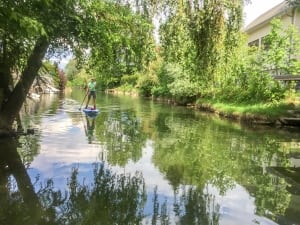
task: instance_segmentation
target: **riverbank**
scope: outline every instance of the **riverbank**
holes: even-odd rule
[[[250,125],[255,125],[280,126],[293,126],[300,127],[300,98],[295,98],[287,100],[283,102],[276,104],[264,104],[246,105],[248,104],[240,105],[227,103],[223,103],[217,102],[211,100],[199,99],[193,104],[188,104],[187,107],[192,108],[196,110],[203,111],[216,114],[220,117],[229,119],[238,122],[244,123]],[[137,96],[139,94],[133,91],[128,92],[115,89],[111,89],[106,93],[117,94],[117,95],[121,94],[133,96]],[[170,104],[179,105],[174,99],[164,98],[154,98],[150,98],[155,101],[164,102]]]
[[[267,105],[268,104],[246,105],[237,105],[220,103],[206,102],[198,102],[195,106],[196,110],[207,111],[213,113],[221,117],[226,118],[239,122],[246,123],[250,125],[255,125],[282,126],[300,126],[300,109],[298,104],[293,103],[289,102],[277,104],[273,104]]]

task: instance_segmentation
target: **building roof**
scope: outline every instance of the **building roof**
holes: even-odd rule
[[[292,7],[285,1],[283,1],[283,2],[275,6],[269,10],[258,17],[247,26],[244,30],[246,33],[250,32],[258,27],[267,23],[275,17],[279,16],[283,14]]]

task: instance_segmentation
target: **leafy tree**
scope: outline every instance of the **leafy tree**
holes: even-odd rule
[[[182,97],[197,96],[204,96],[215,97],[217,92],[227,84],[229,79],[236,74],[239,70],[234,68],[240,68],[236,54],[240,49],[242,37],[240,31],[242,24],[242,12],[243,6],[249,1],[218,1],[206,0],[201,2],[197,1],[180,2],[176,1],[169,1],[165,11],[167,11],[167,18],[161,25],[160,31],[163,61],[176,68],[180,67],[181,75],[176,77],[171,85],[176,94]],[[188,90],[182,92],[179,90]]]
[[[42,60],[48,51],[49,54],[53,53],[58,47],[63,48],[67,48],[67,46],[73,46],[76,41],[76,37],[79,37],[80,14],[76,7],[85,8],[76,1],[65,1],[61,4],[56,1],[27,1],[1,1],[0,15],[1,19],[0,28],[1,52],[0,56],[1,72],[0,70],[1,87],[0,124],[0,129],[10,130],[13,122],[22,105],[31,86],[42,64]],[[14,74],[19,74],[18,78],[14,84]]]
[[[52,77],[54,87],[55,87],[58,89],[63,91],[65,88],[67,80],[67,77],[66,77],[64,72],[58,67],[57,63],[53,63],[49,61],[45,61],[44,63],[43,61],[42,67],[39,72],[37,79],[42,77],[45,76],[50,76],[51,79]]]
[[[90,57],[87,63],[87,70],[93,74],[97,74],[99,82],[103,84],[106,88],[112,88],[120,85],[122,76],[134,74],[135,72],[144,71],[148,64],[154,56],[154,39],[152,34],[153,28],[147,12],[147,10],[140,10],[140,6],[144,4],[145,1],[136,1],[136,5],[122,5],[114,4],[105,9],[113,16],[108,17],[98,30],[97,36],[102,38],[98,41],[94,41],[91,45]],[[91,7],[96,8],[98,3],[96,3]],[[99,41],[104,42],[106,43],[101,45],[100,46]]]
[[[130,32],[132,27],[130,25],[137,27],[141,26],[148,31],[149,23],[142,23],[134,16],[132,11],[121,1],[116,2],[108,1],[103,2],[86,0],[82,1],[77,0],[73,1],[70,0],[61,2],[48,0],[42,1],[28,0],[30,1],[20,1],[16,0],[12,1],[5,0],[0,3],[0,84],[0,130],[11,131],[11,126],[19,111],[33,82],[41,67],[43,58],[48,57],[59,56],[64,51],[67,55],[71,51],[82,65],[91,56],[91,62],[97,62],[100,56],[108,59],[101,61],[95,69],[97,71],[105,69],[109,71],[117,64],[109,64],[118,61],[126,62],[127,67],[133,62],[137,65],[145,66],[144,62],[139,65],[140,55],[134,60],[135,52],[128,43],[135,33],[138,36],[145,33],[138,29],[134,32]],[[142,35],[140,41],[136,42],[132,39],[131,44],[137,44],[135,50],[144,44]],[[113,73],[119,77],[124,70],[121,68]],[[123,60],[129,55],[130,60]],[[128,54],[123,51],[129,49]],[[103,76],[108,71],[103,71]],[[14,78],[16,73],[17,79]]]
[[[74,59],[70,59],[65,68],[65,71],[68,81],[71,81],[72,82],[75,78],[78,73],[79,73],[79,69],[75,66],[77,66],[76,60]]]
[[[300,62],[295,58],[299,56],[300,45],[299,36],[293,26],[291,26],[286,30],[283,29],[282,24],[279,19],[274,19],[271,23],[272,28],[270,33],[263,39],[264,48],[261,52],[262,57],[261,58],[262,65],[263,69],[269,71],[275,75],[287,74],[300,73]]]

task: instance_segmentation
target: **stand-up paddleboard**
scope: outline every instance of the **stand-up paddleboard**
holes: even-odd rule
[[[87,116],[92,117],[96,117],[98,115],[99,111],[98,109],[94,109],[90,107],[86,108],[84,108],[83,111]]]

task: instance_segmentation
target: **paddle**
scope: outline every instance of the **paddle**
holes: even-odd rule
[[[80,111],[83,104],[85,100],[88,93],[87,91],[82,102],[80,106],[79,111]]]

